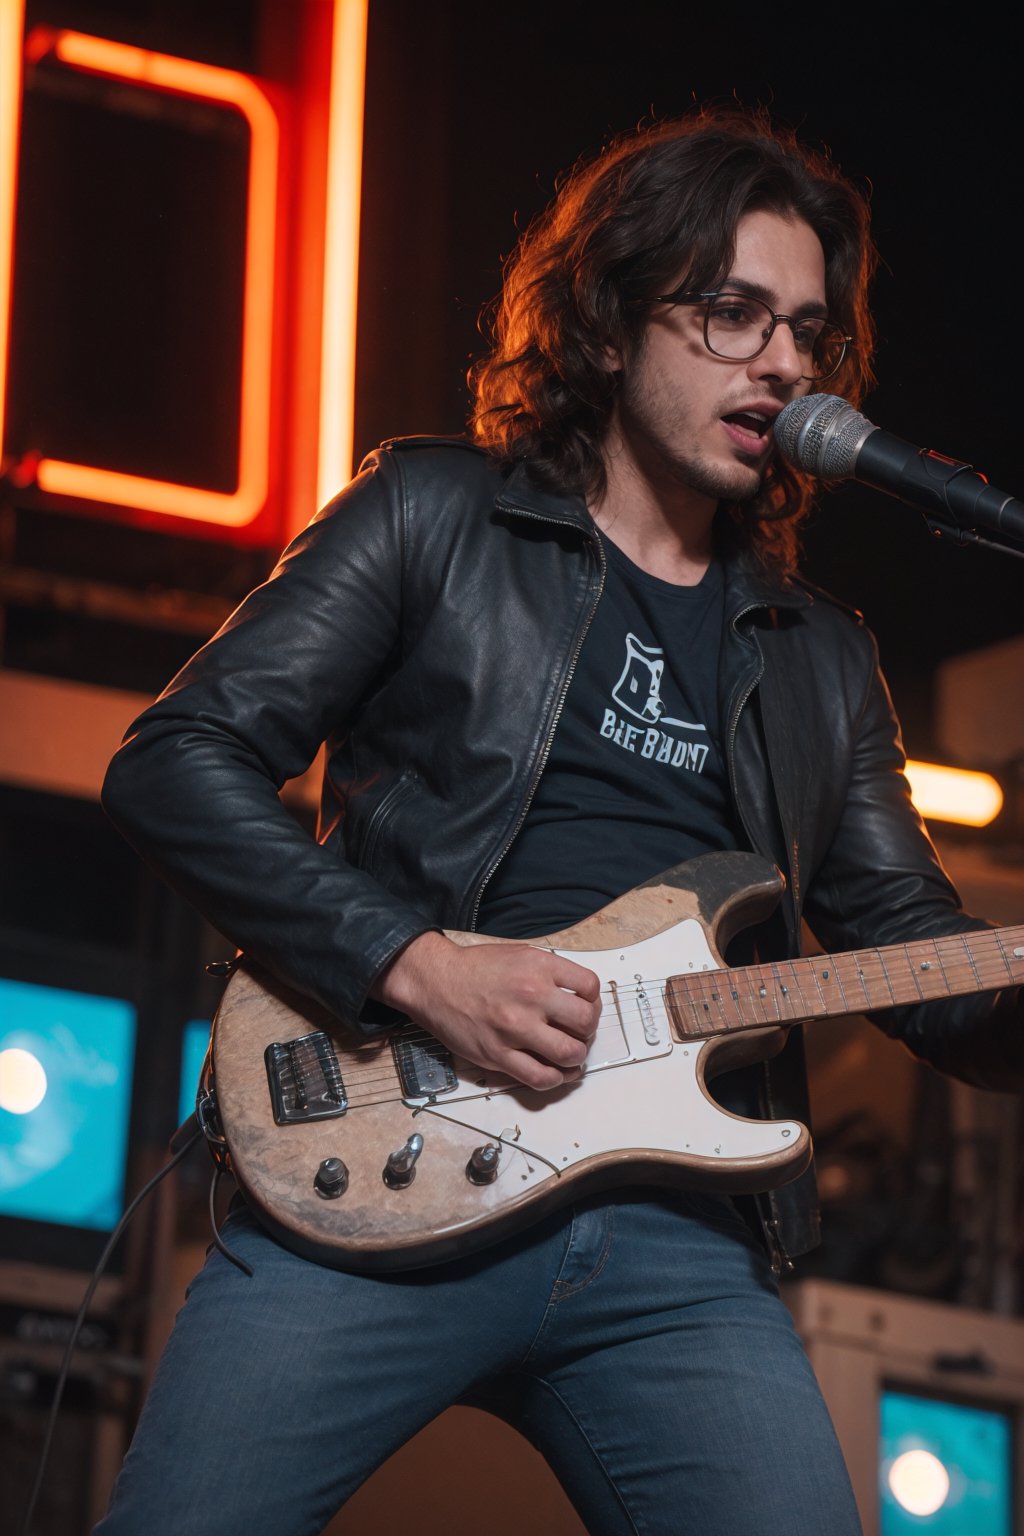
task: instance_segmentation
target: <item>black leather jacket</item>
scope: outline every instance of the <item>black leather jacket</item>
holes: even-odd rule
[[[379,1029],[387,1013],[366,999],[375,978],[405,944],[430,927],[472,928],[483,890],[525,817],[604,578],[603,552],[582,500],[540,490],[521,467],[507,478],[476,448],[457,441],[416,438],[387,443],[286,552],[279,565],[132,728],[108,771],[103,804],[129,841],[239,948],[349,1021]],[[720,661],[720,715],[738,821],[749,846],[779,865],[789,884],[778,919],[760,939],[779,953],[797,954],[803,918],[826,949],[846,949],[986,926],[964,914],[909,801],[898,730],[869,633],[854,615],[802,585],[774,586],[726,558],[726,628]],[[877,1022],[927,1061],[974,1084],[1006,1088],[1024,1079],[1016,996],[1004,994],[889,1011]],[[325,740],[327,755],[319,844],[309,838],[277,798],[281,784],[305,770]],[[763,1075],[763,1110],[806,1118],[799,1030]],[[817,1236],[806,1178],[780,1192],[773,1204],[790,1252],[802,1252]]]

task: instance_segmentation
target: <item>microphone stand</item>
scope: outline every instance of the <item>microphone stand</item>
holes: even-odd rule
[[[945,537],[961,547],[968,544],[1024,559],[1024,544],[1017,543],[1012,532],[1000,529],[979,531],[969,517],[950,506],[944,490],[960,476],[967,475],[985,483],[986,477],[967,463],[948,459],[932,450],[922,450],[917,457],[927,462],[930,477],[936,481],[936,502],[931,511],[922,510],[919,497],[915,500],[902,496],[897,498],[920,512],[929,530],[935,537]]]
[[[856,456],[854,474],[857,481],[890,495],[920,513],[934,536],[947,537],[960,546],[970,543],[1024,559],[1024,503],[989,486],[986,476],[966,462],[955,460],[930,449],[918,449],[903,440],[874,429],[865,438]]]

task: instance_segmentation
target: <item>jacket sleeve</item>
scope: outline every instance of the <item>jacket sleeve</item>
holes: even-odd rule
[[[324,741],[345,732],[364,698],[386,678],[399,644],[403,563],[403,511],[397,469],[383,453],[292,542],[269,580],[253,592],[132,727],[108,768],[102,798],[109,817],[149,865],[246,954],[350,1023],[359,1022],[374,979],[412,938],[436,926],[310,836],[278,798],[283,783],[306,770]],[[373,1004],[364,1028],[374,1023]]]
[[[914,806],[904,773],[905,753],[889,693],[879,670],[873,640],[865,634],[872,648],[872,666],[854,734],[849,783],[840,823],[825,858],[808,889],[804,915],[816,937],[830,951],[897,944],[920,938],[973,932],[996,926],[965,911]],[[902,1041],[915,1056],[974,1086],[1007,1091],[1024,1089],[1024,993],[1018,987],[887,1010],[870,1017],[887,1034]]]

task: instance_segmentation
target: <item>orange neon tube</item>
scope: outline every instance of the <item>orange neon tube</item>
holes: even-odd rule
[[[5,419],[8,351],[9,339],[17,177],[22,53],[23,7],[21,0],[0,1],[0,450],[2,450]]]
[[[317,491],[318,505],[324,505],[351,476],[354,445],[354,418],[358,265],[367,21],[367,0],[335,0],[331,60],[323,306],[321,336],[321,363]]]
[[[26,41],[26,54],[35,59],[49,52],[70,68],[133,81],[150,88],[223,104],[240,111],[249,126],[250,136],[238,477],[236,490],[226,493],[45,458],[38,464],[37,483],[45,492],[232,526],[248,525],[259,513],[267,500],[278,143],[278,122],[269,101],[252,79],[237,72],[68,31],[36,27]]]

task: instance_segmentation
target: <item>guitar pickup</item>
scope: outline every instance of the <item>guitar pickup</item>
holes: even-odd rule
[[[459,1084],[449,1053],[440,1043],[414,1027],[398,1031],[391,1041],[395,1063],[401,1082],[404,1097],[408,1099],[427,1098],[453,1091]]]
[[[337,1057],[329,1037],[325,1031],[317,1031],[288,1042],[274,1042],[266,1048],[265,1059],[275,1122],[279,1124],[299,1123],[341,1116],[348,1109],[348,1099]]]

